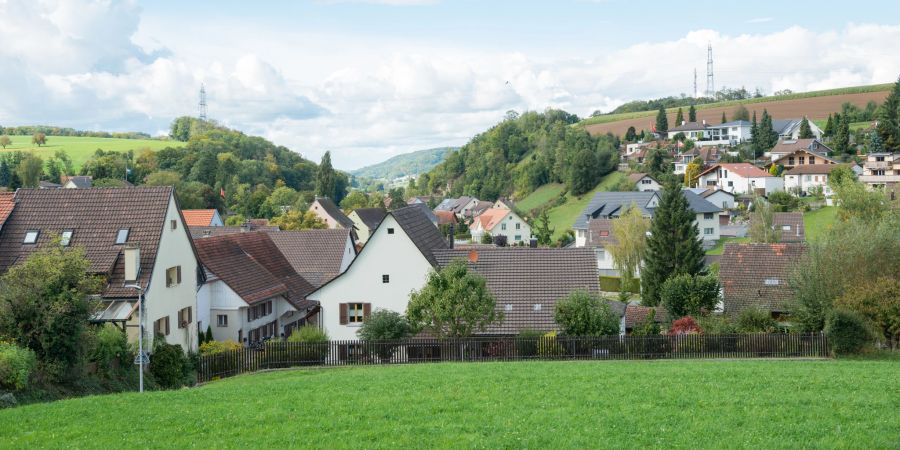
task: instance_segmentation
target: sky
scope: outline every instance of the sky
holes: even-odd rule
[[[165,133],[175,116],[196,115],[200,84],[206,86],[209,117],[227,126],[267,138],[316,161],[329,149],[336,168],[351,170],[417,149],[463,144],[501,120],[506,112],[560,108],[584,117],[631,100],[692,93],[695,68],[699,92],[706,90],[706,45],[713,45],[715,88],[743,86],[769,93],[784,89],[799,91],[892,82],[900,75],[900,2],[858,0],[835,8],[822,1],[688,2],[625,0],[561,0],[541,2],[522,0],[351,0],[273,1],[0,0],[0,126],[46,124],[93,130]]]

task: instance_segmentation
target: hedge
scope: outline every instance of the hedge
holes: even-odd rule
[[[604,276],[600,276],[599,282],[601,291],[608,292],[621,292],[620,284],[621,286],[620,277]],[[632,293],[639,294],[640,292],[640,279],[636,279],[632,279],[628,291]]]

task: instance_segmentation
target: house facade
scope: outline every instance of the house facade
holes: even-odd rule
[[[772,128],[778,135],[780,140],[795,140],[799,139],[802,118],[796,118],[792,119],[772,119]],[[816,139],[822,139],[823,131],[812,121],[808,121],[812,133]]]
[[[816,139],[799,139],[780,141],[766,154],[771,161],[765,166],[769,168],[772,164],[784,167],[787,170],[797,166],[808,165],[837,164],[839,162],[827,156],[832,152],[830,148],[820,142]]]
[[[808,195],[815,188],[821,189],[824,195],[828,196],[832,196],[832,190],[828,183],[829,176],[834,169],[845,165],[839,164],[819,164],[815,165],[809,165],[797,166],[789,170],[784,173],[784,186],[786,191],[801,195]]]
[[[313,213],[324,222],[326,223],[329,228],[341,228],[352,229],[354,224],[352,220],[345,214],[340,209],[332,200],[326,197],[317,197],[310,206],[308,210]]]
[[[882,152],[880,153],[869,153],[863,165],[863,173],[859,176],[859,180],[871,188],[894,188],[900,181],[900,153],[890,153]]]
[[[636,189],[641,192],[646,191],[657,191],[661,190],[661,184],[649,175],[644,173],[633,173],[628,175],[628,179],[635,184]]]
[[[375,229],[386,214],[385,208],[360,208],[351,212],[348,216],[353,223],[356,230],[357,238],[358,242],[362,244],[366,243],[373,229]]]
[[[764,195],[784,190],[784,178],[774,176],[748,163],[720,163],[712,166],[700,173],[698,180],[698,187],[717,188],[733,194],[748,194],[756,192],[760,192]]]
[[[733,146],[750,139],[751,135],[751,123],[747,121],[736,121],[728,122],[716,125],[709,124],[704,120],[700,122],[684,122],[674,128],[668,130],[668,138],[672,139],[679,133],[683,133],[687,139],[694,141],[695,145],[699,147],[714,146]]]
[[[221,227],[225,225],[219,213],[216,209],[203,209],[201,210],[182,210],[182,213],[189,228],[190,227]]]
[[[491,208],[475,218],[470,228],[470,230],[473,241],[479,242],[484,234],[487,233],[494,237],[499,236],[506,236],[508,244],[525,244],[529,242],[532,236],[532,232],[528,223],[512,210],[499,208]]]

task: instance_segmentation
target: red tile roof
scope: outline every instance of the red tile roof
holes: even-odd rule
[[[766,311],[781,312],[788,312],[793,296],[793,292],[788,283],[793,271],[806,252],[807,246],[802,243],[788,243],[768,244],[762,243],[734,244],[730,243],[725,245],[721,259],[719,276],[724,299],[724,313],[735,317],[743,310],[749,308],[758,308]]]
[[[455,214],[451,211],[442,210],[434,211],[434,213],[438,220],[438,224],[446,224],[455,223],[456,219]]]
[[[497,208],[492,208],[485,211],[474,219],[478,222],[483,230],[490,231],[504,219],[511,211],[507,209]]]
[[[187,209],[181,211],[185,219],[187,226],[191,227],[198,226],[210,226],[216,211],[215,209],[209,209],[193,210]]]
[[[797,212],[779,212],[774,214],[773,221],[773,225],[776,229],[781,231],[781,237],[780,242],[804,242],[805,238],[805,228],[803,218],[803,213]]]
[[[0,194],[0,229],[2,227],[8,217],[12,212],[15,204],[14,201],[15,193],[4,192]]]

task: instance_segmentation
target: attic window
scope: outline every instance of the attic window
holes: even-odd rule
[[[394,234],[394,228],[387,228],[387,233],[390,234]]]
[[[599,232],[599,234],[601,237],[605,237],[609,236],[609,231],[605,230],[603,230]]]
[[[764,284],[767,286],[775,286],[779,285],[779,280],[775,278],[764,279]]]
[[[505,307],[505,311],[508,312],[512,311],[513,307],[513,305],[511,304],[506,304]]]
[[[69,246],[71,239],[73,235],[73,230],[66,230],[61,233],[60,238],[60,245],[63,246]]]
[[[28,230],[25,235],[23,243],[26,244],[35,244],[39,235],[39,230]]]
[[[119,229],[116,236],[115,244],[118,245],[125,244],[127,241],[129,234],[129,230],[130,229],[127,228],[123,229]]]
[[[789,225],[783,225],[782,228],[783,231],[789,231],[791,230],[791,226]]]
[[[542,304],[534,304],[533,307],[534,311],[541,311],[542,307]]]

